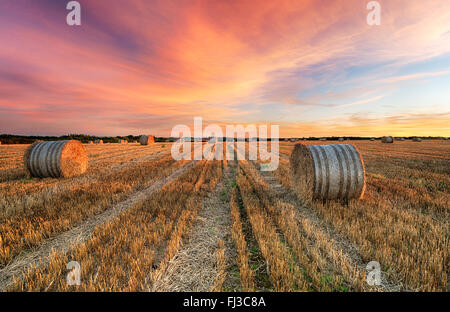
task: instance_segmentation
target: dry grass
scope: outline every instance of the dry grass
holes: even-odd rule
[[[2,241],[0,248],[0,268],[21,252],[38,245],[47,238],[69,229],[89,217],[106,209],[111,205],[122,200],[131,193],[143,188],[157,179],[170,173],[182,163],[177,164],[169,156],[160,160],[144,162],[139,166],[125,167],[119,170],[111,172],[106,172],[91,179],[71,180],[43,179],[47,180],[56,180],[54,188],[43,187],[38,179],[29,181],[24,189],[17,189],[13,192],[3,193],[0,199],[0,234]],[[7,182],[3,185],[7,190],[12,187]],[[68,181],[68,185],[64,187],[64,181]]]
[[[202,174],[205,163],[199,163],[174,182],[170,183],[149,198],[140,202],[134,207],[128,210],[111,223],[98,228],[88,242],[75,247],[66,254],[54,254],[50,262],[45,266],[36,270],[31,270],[20,279],[10,290],[55,290],[116,291],[127,291],[148,290],[155,279],[165,271],[169,261],[179,248],[183,236],[189,228],[195,217],[199,208],[198,196],[203,196],[204,191],[194,192],[194,186]],[[77,287],[68,286],[65,282],[66,271],[65,266],[69,259],[78,261],[82,268],[82,287]],[[204,188],[207,192],[216,185],[221,176],[212,176],[218,171],[208,170],[205,174],[212,174],[202,180],[209,185]]]
[[[238,255],[237,262],[239,268],[242,291],[246,292],[250,291],[254,291],[255,287],[254,282],[254,277],[255,273],[250,267],[250,253],[247,247],[246,239],[243,233],[243,227],[239,210],[237,199],[237,189],[234,187],[231,195],[230,204],[231,216],[233,221],[232,226],[232,236],[235,243]]]
[[[280,166],[276,171],[261,173],[256,166],[262,162],[240,161],[230,198],[230,232],[236,248],[236,272],[243,290],[308,291],[385,291],[393,290],[448,291],[450,207],[450,141],[424,141],[420,144],[409,141],[396,141],[393,145],[370,141],[351,141],[361,153],[365,163],[367,188],[363,200],[351,200],[346,204],[338,202],[309,202],[297,198],[291,191],[288,159],[295,143],[287,142],[280,145]],[[225,239],[215,241],[213,248],[208,250],[214,269],[190,274],[190,267],[201,270],[202,256],[183,245],[191,230],[201,225],[195,223],[205,198],[211,195],[224,174],[235,163],[200,161],[177,179],[120,214],[117,218],[96,228],[89,240],[74,246],[67,252],[54,252],[44,266],[28,270],[9,290],[68,291],[134,291],[157,290],[153,287],[161,281],[175,282],[169,278],[175,273],[186,282],[200,276],[209,281],[197,289],[227,290],[226,277],[231,273],[227,258],[229,245]],[[89,169],[84,176],[70,179],[28,179],[19,159],[27,146],[1,146],[0,179],[0,261],[3,266],[55,235],[62,233],[160,179],[185,164],[173,162],[169,154],[170,144],[163,148],[157,143],[146,148],[136,145],[107,144],[101,145],[85,145],[89,158]],[[379,261],[383,272],[381,287],[370,287],[365,282],[365,265],[371,261]],[[73,259],[81,263],[82,286],[68,286],[65,281],[67,263]],[[185,258],[199,262],[188,266],[177,260],[181,251],[189,253]],[[304,144],[325,144],[329,142],[308,141]],[[176,289],[189,289],[178,285]]]
[[[359,201],[350,201],[348,206],[335,202],[325,203],[315,203],[311,206],[330,227],[359,247],[363,261],[367,263],[373,260],[380,262],[382,268],[389,276],[409,289],[421,291],[446,291],[448,286],[449,256],[449,214],[450,204],[448,194],[450,190],[450,144],[442,141],[423,142],[419,151],[413,142],[396,142],[395,152],[385,145],[365,141],[355,142],[364,157],[367,173],[367,186],[365,198]],[[280,182],[286,186],[290,183],[281,177]],[[287,150],[292,149],[291,145]]]
[[[218,272],[214,281],[214,284],[211,290],[212,291],[219,292],[223,290],[223,285],[225,281],[226,277],[226,273],[227,265],[225,256],[226,248],[225,250],[225,245],[223,240],[219,240],[218,247],[216,251],[217,263]]]
[[[270,273],[270,279],[275,291],[282,291],[305,290],[306,283],[299,268],[296,264],[293,256],[283,241],[283,239],[277,231],[275,225],[270,217],[264,209],[263,204],[255,193],[251,181],[241,167],[237,179],[237,181],[243,202],[254,234],[258,242],[262,254],[266,260],[267,268]],[[243,160],[240,164],[245,163]]]

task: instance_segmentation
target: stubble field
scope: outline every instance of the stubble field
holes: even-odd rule
[[[0,289],[7,291],[309,291],[448,291],[450,236],[450,141],[408,141],[383,144],[378,141],[349,141],[360,150],[365,162],[367,187],[364,198],[347,202],[307,202],[290,191],[289,156],[295,143],[280,142],[280,167],[274,172],[260,172],[261,161],[187,161],[174,161],[170,154],[171,144],[159,143],[149,146],[134,144],[85,145],[89,160],[89,169],[84,175],[69,179],[31,178],[23,168],[22,157],[27,145],[0,145]],[[366,266],[371,260],[381,264],[381,285],[371,286],[366,283]],[[70,260],[80,263],[80,285],[69,285],[66,280]],[[306,144],[338,143],[307,141]]]

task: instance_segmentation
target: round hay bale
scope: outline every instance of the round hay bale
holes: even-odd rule
[[[375,138],[371,138],[370,141],[375,141]]]
[[[155,143],[155,137],[152,135],[142,135],[139,140],[141,145],[147,145]]]
[[[344,141],[344,138],[341,137],[337,140],[340,141]]]
[[[393,137],[391,136],[385,136],[381,138],[381,142],[384,143],[393,143],[394,141]]]
[[[25,151],[23,159],[25,167],[33,177],[38,177],[43,178],[48,177],[52,177],[56,178],[63,177],[67,178],[82,174],[87,170],[88,164],[88,158],[84,147],[81,142],[74,140],[68,141],[58,141],[36,142],[30,145]]]
[[[94,142],[93,141],[89,141],[89,144],[94,144]]]
[[[95,139],[95,144],[103,144],[103,140],[101,140],[97,139],[96,141]]]
[[[411,141],[416,142],[420,142],[423,140],[421,138],[415,137],[411,139],[413,140]]]
[[[307,145],[300,143],[296,144],[290,158],[290,166],[292,181],[292,188],[300,198],[309,201],[314,199],[329,200],[343,199],[344,200],[362,198],[365,190],[365,171],[363,159],[356,147],[350,144],[312,145]]]

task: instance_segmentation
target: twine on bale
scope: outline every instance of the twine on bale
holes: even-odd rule
[[[296,144],[290,158],[290,163],[292,183],[292,188],[301,199],[309,201],[317,199],[326,200],[340,200],[358,199],[362,198],[365,190],[365,170],[363,160],[359,152],[353,145],[349,144],[315,145],[300,144]]]
[[[68,141],[58,141],[36,142],[32,144],[25,150],[23,159],[25,167],[32,176],[42,178],[51,177],[56,178],[63,177],[67,178],[82,174],[87,170],[88,164],[88,158],[84,147],[81,142],[74,140]]]

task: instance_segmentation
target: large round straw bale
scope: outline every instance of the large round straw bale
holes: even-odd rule
[[[362,157],[357,149],[352,144],[315,145],[307,145],[300,143],[296,144],[290,158],[290,163],[292,182],[292,188],[298,195],[302,199],[310,201],[314,199],[328,200],[345,199],[357,199],[362,198],[365,188],[365,171]]]
[[[141,145],[148,145],[150,144],[155,143],[155,137],[152,135],[142,135],[139,140]]]
[[[393,137],[391,136],[384,136],[383,138],[382,136],[381,142],[384,143],[393,143],[394,141]]]
[[[87,170],[88,164],[88,158],[84,147],[81,142],[74,140],[68,141],[58,141],[36,142],[32,144],[25,150],[24,157],[24,164],[25,166],[32,176],[41,178],[50,177],[58,178],[59,177],[72,177],[83,173]]]

